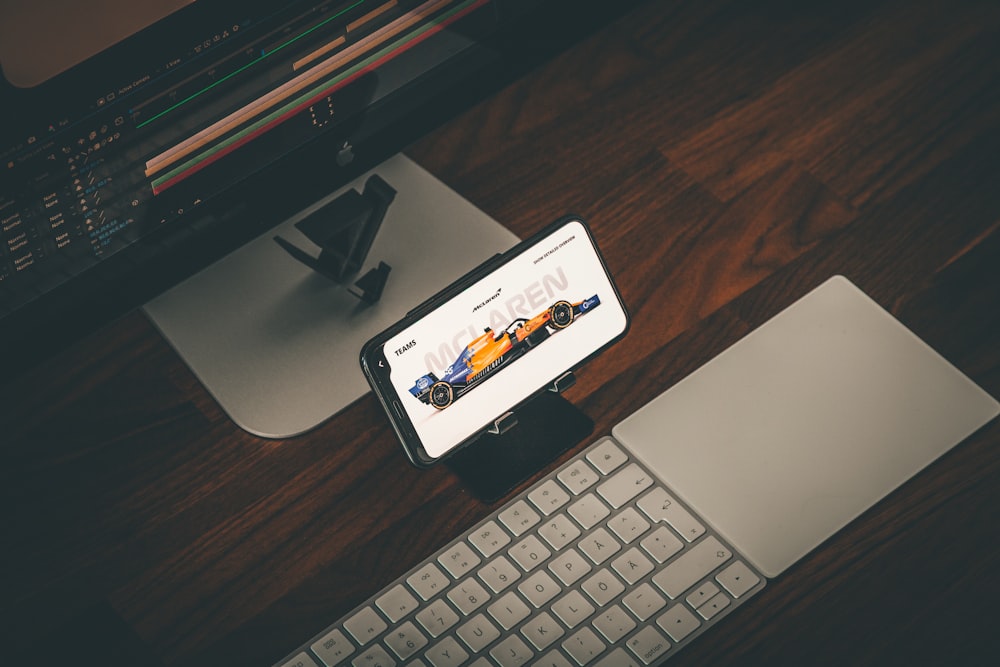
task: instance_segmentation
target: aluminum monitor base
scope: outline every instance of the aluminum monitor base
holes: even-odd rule
[[[364,342],[405,315],[409,310],[494,255],[516,244],[517,237],[406,157],[398,155],[145,305],[144,311],[234,422],[250,433],[269,438],[286,438],[306,432],[333,416],[370,390],[359,367],[359,353]],[[398,191],[368,256],[365,270],[383,260],[393,267],[380,302],[365,305],[345,289],[294,260],[271,238],[278,233],[294,243],[308,244],[294,223],[353,186],[360,190],[370,173],[377,173]]]

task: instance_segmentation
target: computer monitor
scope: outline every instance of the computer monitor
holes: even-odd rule
[[[486,95],[562,45],[577,40],[581,15],[593,15],[595,27],[614,13],[599,4],[564,21],[565,11],[580,3],[515,0],[345,0],[272,2],[257,0],[162,0],[152,3],[105,0],[90,2],[16,0],[0,5],[0,317],[0,344],[7,378],[184,279],[365,172],[445,120]]]

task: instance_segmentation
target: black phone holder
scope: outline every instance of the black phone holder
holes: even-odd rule
[[[361,193],[354,189],[349,190],[309,215],[294,225],[320,250],[315,257],[280,236],[274,236],[274,240],[294,258],[336,283],[347,282],[360,271],[386,213],[397,192],[379,175],[373,175],[368,178]],[[346,289],[365,303],[373,304],[379,300],[386,284],[391,267],[380,260],[378,267],[371,269]]]
[[[559,378],[545,391],[537,395],[516,410],[502,415],[474,441],[447,458],[444,463],[462,479],[475,496],[486,502],[493,502],[503,496],[515,486],[540,470],[592,433],[594,426],[593,420],[562,396],[561,392],[576,383],[572,372],[567,372]]]

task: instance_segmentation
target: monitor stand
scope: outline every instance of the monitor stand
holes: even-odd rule
[[[517,237],[406,157],[398,155],[145,305],[144,311],[228,415],[241,428],[261,437],[284,438],[307,432],[370,391],[359,367],[359,353],[366,340],[403,317],[408,311],[494,255],[515,245]],[[298,245],[307,246],[308,242],[294,224],[352,187],[360,191],[373,172],[397,190],[361,272],[384,262],[393,267],[380,300],[369,306],[344,288],[295,260],[272,239],[276,233]]]

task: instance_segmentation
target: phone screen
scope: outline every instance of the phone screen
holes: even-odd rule
[[[430,458],[439,458],[493,422],[500,415],[539,390],[625,332],[629,319],[588,231],[582,222],[573,220],[544,236],[489,274],[385,340],[381,349],[390,385],[421,446]]]

